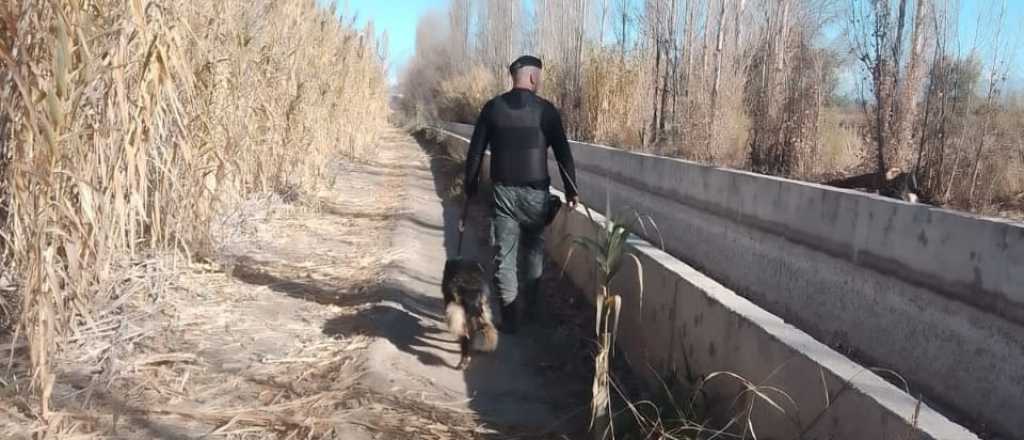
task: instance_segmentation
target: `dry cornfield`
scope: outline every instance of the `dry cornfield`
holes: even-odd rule
[[[197,2],[189,0],[8,0],[0,6],[0,324],[16,333],[11,349],[26,341],[32,366],[31,389],[37,418],[48,419],[55,376],[50,367],[66,338],[120,305],[120,289],[149,255],[171,251],[193,259],[205,258],[212,248],[211,220],[259,192],[278,192],[286,199],[324,185],[327,161],[338,155],[349,158],[365,156],[387,124],[387,83],[373,35],[338,17],[336,8],[320,8],[314,0]]]

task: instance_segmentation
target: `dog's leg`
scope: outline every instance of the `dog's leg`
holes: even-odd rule
[[[463,370],[467,368],[471,358],[470,351],[470,339],[467,335],[460,338],[461,357],[460,361],[456,368],[459,370]]]

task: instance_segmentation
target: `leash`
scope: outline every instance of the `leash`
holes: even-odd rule
[[[458,228],[457,253],[457,257],[462,258],[462,253],[463,239],[465,228],[465,223],[468,213],[470,199],[469,196],[465,196],[465,200],[463,204],[463,208],[460,217]]]

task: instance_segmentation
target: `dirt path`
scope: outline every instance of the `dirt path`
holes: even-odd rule
[[[589,384],[587,347],[569,304],[554,311],[548,321],[501,340],[497,354],[476,357],[467,371],[455,371],[459,347],[444,328],[439,282],[446,253],[452,250],[460,204],[447,199],[455,170],[429,143],[420,144],[402,131],[389,133],[372,164],[339,163],[334,186],[315,197],[320,209],[308,209],[274,200],[251,204],[241,215],[229,217],[221,229],[233,235],[219,251],[220,261],[210,266],[170,267],[172,259],[153,258],[124,297],[130,311],[102,317],[62,362],[54,403],[64,434],[89,434],[98,438],[231,439],[294,438],[382,439],[515,438],[572,438],[585,419]],[[473,204],[466,246],[468,256],[487,261],[485,206]],[[563,305],[572,299],[569,287],[556,281],[557,271],[550,269],[544,285]],[[0,405],[0,415],[29,421],[30,404]],[[0,430],[0,436],[22,437],[28,430]]]
[[[530,438],[541,437],[543,433],[568,432],[579,426],[586,409],[589,377],[578,372],[580,338],[573,327],[548,324],[526,328],[522,334],[501,339],[499,351],[489,356],[476,356],[466,372],[453,369],[458,361],[458,348],[444,329],[439,285],[444,259],[456,251],[456,226],[462,207],[459,201],[449,199],[452,173],[457,172],[436,147],[424,142],[421,149],[434,154],[429,158],[421,153],[411,155],[406,165],[406,192],[402,203],[407,209],[395,226],[394,244],[402,251],[386,271],[381,300],[360,312],[355,320],[344,318],[332,321],[329,327],[346,334],[357,328],[376,338],[369,349],[367,383],[378,392],[392,391],[419,397],[419,401],[471,415],[486,428],[478,431],[492,434],[497,439],[521,435]],[[481,261],[490,261],[489,246],[485,246],[488,228],[486,218],[487,206],[476,200],[471,204],[463,255]],[[546,286],[553,293],[567,288],[555,280],[555,270],[549,270]]]

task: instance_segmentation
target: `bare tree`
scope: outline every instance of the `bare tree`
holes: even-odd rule
[[[452,60],[463,60],[467,59],[470,53],[470,31],[471,15],[470,0],[450,0],[448,12],[449,12],[450,45]]]
[[[496,77],[504,76],[505,68],[521,49],[522,37],[523,13],[521,0],[505,0],[490,2],[478,2],[478,16],[477,51],[478,57],[482,63],[490,68]]]
[[[990,132],[993,122],[993,117],[998,111],[996,102],[1002,91],[1002,86],[1006,80],[1010,64],[1006,55],[1007,48],[1002,38],[1002,24],[1005,23],[1006,7],[1005,1],[999,8],[990,24],[995,24],[995,31],[992,35],[992,54],[988,73],[985,100],[979,111],[981,125],[981,130],[975,138],[976,144],[973,157],[970,183],[968,195],[968,207],[973,208],[979,207],[976,193],[980,172],[982,168],[982,159],[990,139]]]
[[[922,89],[922,60],[929,34],[926,18],[931,9],[929,0],[852,0],[852,15],[850,31],[857,56],[870,76],[871,103],[863,108],[870,118],[876,152],[876,167],[880,176],[893,167],[908,168],[909,160],[908,149],[913,134],[912,125],[917,115],[917,105]],[[905,38],[908,31],[911,37]]]

